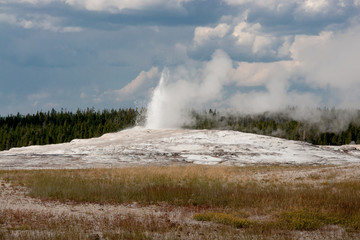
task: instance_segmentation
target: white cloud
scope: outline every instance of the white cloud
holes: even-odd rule
[[[48,98],[49,96],[49,94],[44,92],[38,92],[40,93],[36,93],[28,95],[27,99],[30,101],[38,100],[42,100]]]
[[[207,27],[197,27],[194,32],[193,45],[189,46],[189,50],[195,52],[202,49],[214,51],[219,48],[224,49],[228,52],[232,51],[232,55],[237,54],[241,57],[246,56],[266,57],[273,58],[278,58],[280,53],[278,49],[288,38],[280,36],[278,37],[265,32],[260,23],[250,23],[246,21],[246,14],[240,18],[227,19],[225,18],[221,19],[233,23],[219,23],[215,28]],[[282,52],[281,52],[281,57],[287,56]]]
[[[130,9],[139,10],[155,6],[164,6],[170,8],[176,8],[181,7],[181,4],[190,0],[125,0],[121,1],[115,0],[63,0],[67,4],[73,6],[80,7],[78,8],[83,8],[90,11],[100,11],[117,12],[121,11],[125,9]]]
[[[48,102],[43,104],[42,103],[42,107],[44,107],[46,109],[51,109],[59,107],[59,104],[52,102]]]
[[[276,9],[279,7],[280,4],[284,4],[294,2],[296,2],[296,0],[269,0],[265,1],[261,0],[224,0],[226,3],[232,6],[248,4],[254,4],[260,7],[277,10]]]
[[[249,24],[245,21],[241,21],[243,22],[238,23],[235,27],[232,34],[236,39],[236,43],[239,45],[252,45],[256,36],[255,34],[261,29],[261,25],[259,23],[253,24]]]
[[[133,80],[120,90],[116,91],[119,95],[124,94],[132,94],[142,86],[147,80],[152,79],[159,76],[158,68],[157,67],[153,67],[147,72],[143,71]]]
[[[360,25],[356,23],[344,31],[323,32],[318,35],[298,35],[293,37],[289,36],[284,37],[284,42],[278,50],[279,54],[290,57],[292,59],[272,62],[235,62],[222,50],[216,50],[209,62],[203,62],[203,67],[197,70],[197,75],[190,68],[189,73],[183,73],[179,74],[174,71],[171,75],[164,74],[162,82],[155,91],[153,99],[149,106],[150,111],[148,125],[150,127],[176,127],[186,122],[186,116],[183,109],[194,108],[205,108],[210,107],[214,104],[249,113],[254,113],[266,111],[278,111],[290,106],[297,106],[301,108],[317,107],[321,106],[360,107],[360,69],[357,65],[360,61],[360,46],[357,42],[360,38]],[[237,32],[237,38],[248,27],[246,23],[241,23]],[[233,88],[230,95],[226,93],[228,87]],[[253,41],[261,35],[254,34]],[[254,28],[260,30],[260,25]],[[303,87],[293,87],[297,84]]]
[[[277,50],[277,55],[281,58],[286,58],[290,56],[290,49],[292,45],[293,41],[292,36],[284,36],[283,38],[283,42],[279,48]]]
[[[81,32],[83,29],[80,27],[71,26],[68,26],[60,28],[60,31],[63,32]]]
[[[251,63],[247,62],[239,62],[237,68],[231,70],[231,75],[232,81],[236,83],[240,91],[243,86],[250,87],[262,86],[265,90],[253,90],[249,92],[239,92],[230,97],[227,101],[230,107],[239,111],[249,113],[254,113],[266,111],[272,111],[281,110],[288,106],[317,106],[320,102],[320,98],[310,93],[300,93],[293,91],[289,91],[290,84],[289,80],[293,77],[296,72],[296,67],[293,61],[280,61],[267,63],[255,62]]]
[[[82,31],[82,28],[73,26],[62,26],[62,19],[54,17],[47,15],[31,15],[17,16],[12,14],[8,14],[0,13],[0,22],[6,23],[12,25],[20,27],[27,29],[41,29],[49,31],[58,32],[77,32]]]
[[[260,86],[265,84],[270,81],[279,81],[283,82],[290,78],[290,77],[294,71],[294,63],[291,61],[280,61],[276,62],[268,62],[270,63],[255,62],[251,63],[247,62],[240,62],[237,67],[232,69],[230,75],[231,79],[239,86]]]
[[[224,0],[228,5],[235,6],[240,6],[238,16],[228,15],[222,17],[216,27],[200,26],[195,29],[194,33],[193,44],[188,47],[189,54],[194,57],[203,58],[205,53],[208,57],[214,51],[219,48],[223,49],[234,57],[241,59],[249,59],[257,61],[262,59],[266,61],[273,60],[289,59],[290,55],[290,47],[294,39],[295,34],[311,32],[313,34],[324,29],[332,30],[335,29],[342,29],[359,17],[355,12],[354,8],[359,8],[359,4],[355,3],[360,0],[271,0],[267,1],[257,0]],[[268,23],[267,19],[274,23]],[[290,26],[295,22],[294,26]]]
[[[255,54],[267,55],[267,53],[272,51],[271,46],[272,43],[274,38],[273,37],[260,35],[261,36],[256,36],[252,47],[252,52]]]
[[[63,3],[75,7],[92,11],[104,11],[114,13],[116,13],[126,9],[139,10],[160,6],[167,8],[182,8],[182,4],[186,2],[193,1],[191,0],[120,0],[122,1],[116,0],[1,0],[0,3],[6,3],[15,4],[13,3],[21,4],[44,5],[54,3]]]
[[[43,103],[45,99],[47,99],[49,96],[49,94],[44,92],[38,92],[40,93],[36,93],[28,95],[27,98],[28,101],[32,103],[30,104],[34,107],[36,107],[43,104],[40,103]]]
[[[13,15],[8,14],[0,13],[0,24],[1,22],[3,23],[7,23],[13,25],[17,24],[17,20],[15,16]]]
[[[305,0],[301,5],[303,9],[307,12],[317,12],[322,11],[328,7],[328,1],[324,0]]]
[[[200,45],[209,40],[218,38],[220,39],[224,37],[228,32],[230,28],[230,26],[226,24],[223,23],[218,25],[214,28],[208,27],[196,27],[194,33],[194,42],[196,45]]]
[[[4,3],[20,3],[35,4],[33,5],[40,4],[49,4],[53,2],[63,2],[63,0],[3,0]]]
[[[292,57],[298,66],[300,71],[305,77],[308,84],[321,88],[328,87],[339,88],[344,89],[356,87],[360,84],[360,68],[357,66],[360,61],[360,47],[359,43],[360,35],[360,25],[358,24],[344,31],[334,32],[323,32],[316,36],[306,36],[304,35],[296,36],[290,51]]]
[[[238,86],[264,86],[266,90],[256,91],[254,90],[247,93],[238,93],[229,99],[229,103],[232,107],[242,111],[255,112],[269,110],[278,110],[289,105],[300,106],[311,106],[316,107],[324,104],[329,106],[352,107],[360,107],[360,95],[358,94],[360,90],[360,68],[357,66],[360,61],[360,45],[357,43],[360,38],[360,25],[357,24],[344,31],[330,32],[323,32],[316,36],[302,35],[295,36],[294,41],[290,48],[292,60],[266,63],[256,62],[252,63],[244,62],[239,62],[237,68],[232,69],[231,77]],[[300,92],[294,90],[290,91],[291,79],[300,79],[305,79],[302,83],[307,85],[308,89],[326,91],[328,100],[323,98],[310,90]]]
[[[247,47],[252,50],[252,53],[256,55],[260,55],[264,56],[269,55],[276,55],[276,49],[273,50],[273,43],[277,41],[276,37],[268,35],[263,33],[261,23],[247,23],[246,21],[242,21],[235,26],[232,35],[236,40],[236,44],[239,46]]]
[[[249,111],[253,108],[264,110],[271,110],[288,105],[307,106],[318,106],[322,104],[332,105],[344,107],[359,107],[360,96],[358,93],[360,90],[360,68],[357,66],[360,61],[360,45],[357,43],[360,38],[360,25],[357,24],[344,31],[330,32],[323,32],[317,36],[301,35],[295,36],[295,40],[289,48],[292,60],[266,63],[256,62],[252,63],[242,62],[238,63],[238,67],[232,70],[231,76],[238,86],[265,86],[266,92],[256,91],[248,93],[239,93],[230,99],[230,104],[238,109]],[[320,89],[327,92],[329,100],[325,100],[311,92],[301,92],[289,91],[290,79],[303,78],[306,85],[311,89]]]
[[[139,95],[143,94],[147,94],[148,89],[155,81],[159,79],[160,75],[157,67],[153,67],[148,71],[142,71],[138,76],[125,86],[123,88],[116,90],[107,91],[100,96],[98,100],[101,101],[105,98],[113,98],[117,101],[132,99],[135,97],[139,97]]]
[[[280,12],[289,11],[293,11],[293,15],[294,14],[300,15],[302,19],[306,19],[310,13],[314,17],[316,13],[321,16],[326,15],[330,17],[336,14],[344,14],[343,9],[353,6],[354,7],[359,7],[359,0],[271,0],[267,1],[259,0],[224,0],[228,5],[235,6],[246,6],[253,10],[265,9],[268,11],[279,13]]]

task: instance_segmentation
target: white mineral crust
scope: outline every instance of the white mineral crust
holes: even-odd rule
[[[360,145],[330,146],[317,146],[302,142],[288,140],[266,136],[233,131],[213,130],[160,129],[156,130],[140,128],[133,128],[114,133],[106,134],[98,138],[86,139],[81,140],[77,139],[69,143],[15,148],[0,152],[0,169],[32,169],[117,167],[133,165],[159,164],[164,165],[176,163],[185,164],[189,163],[214,165],[218,164],[227,165],[274,164],[337,164],[356,163],[360,162]]]

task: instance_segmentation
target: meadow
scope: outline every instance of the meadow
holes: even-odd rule
[[[2,186],[10,186],[13,190],[20,189],[24,192],[24,198],[37,199],[44,205],[50,202],[54,206],[60,204],[71,207],[91,204],[105,208],[110,205],[113,209],[122,207],[140,210],[136,212],[114,212],[107,214],[98,214],[91,212],[84,214],[69,214],[42,210],[16,209],[9,206],[0,208],[0,239],[302,239],[307,237],[313,239],[359,239],[360,232],[360,165],[330,166],[291,165],[287,166],[277,165],[236,167],[229,166],[172,165],[170,166],[147,166],[104,169],[52,170],[35,170],[1,171]],[[143,208],[153,210],[142,213]]]

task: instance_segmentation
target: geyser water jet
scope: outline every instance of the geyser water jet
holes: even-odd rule
[[[175,77],[170,83],[170,75],[169,71],[166,67],[162,73],[158,86],[154,89],[152,97],[150,102],[147,108],[147,115],[145,127],[149,129],[179,128],[188,123],[190,118],[186,109],[188,109],[189,105],[194,102],[194,94],[192,90],[193,85],[190,81],[180,80]]]
[[[166,117],[163,113],[164,102],[166,97],[165,84],[168,78],[169,73],[167,69],[163,69],[160,80],[158,85],[154,90],[152,95],[151,100],[147,107],[146,128],[154,129],[158,129],[163,127],[164,121],[164,117]]]
[[[231,60],[227,54],[221,50],[217,50],[213,55],[212,60],[208,62],[199,69],[184,69],[178,68],[170,75],[169,71],[166,67],[162,73],[158,86],[154,89],[152,97],[147,109],[147,114],[146,127],[151,129],[168,128],[179,128],[190,123],[192,121],[189,110],[196,110],[210,108],[213,103],[221,103],[224,86],[228,84],[228,74],[232,68],[232,64]]]

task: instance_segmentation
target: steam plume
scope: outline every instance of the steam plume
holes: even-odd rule
[[[152,128],[173,128],[180,127],[190,121],[186,112],[190,109],[206,109],[210,108],[223,109],[230,109],[241,113],[252,114],[261,113],[267,111],[279,112],[289,107],[297,107],[297,112],[293,112],[291,117],[295,119],[309,120],[313,122],[318,122],[321,114],[315,110],[319,107],[350,109],[359,108],[360,72],[358,65],[360,58],[360,48],[357,40],[360,35],[360,27],[356,24],[341,32],[323,32],[315,36],[307,36],[297,35],[289,48],[290,59],[286,60],[269,62],[235,62],[222,50],[216,50],[213,54],[211,60],[205,63],[197,69],[179,68],[170,71],[165,68],[158,86],[155,90],[151,101],[148,106],[147,127]],[[335,117],[340,130],[346,126],[353,117],[354,113],[344,114]]]
[[[191,75],[190,71],[185,70],[185,74],[172,74],[170,77],[170,71],[165,68],[162,73],[158,86],[155,89],[151,101],[148,106],[148,109],[146,125],[147,128],[177,128],[190,122],[188,114],[188,109],[195,109],[206,106],[210,106],[214,102],[218,102],[222,101],[223,89],[229,78],[227,76],[232,67],[232,62],[226,53],[221,50],[217,50],[213,55],[212,60],[206,63],[203,68],[196,73]]]

